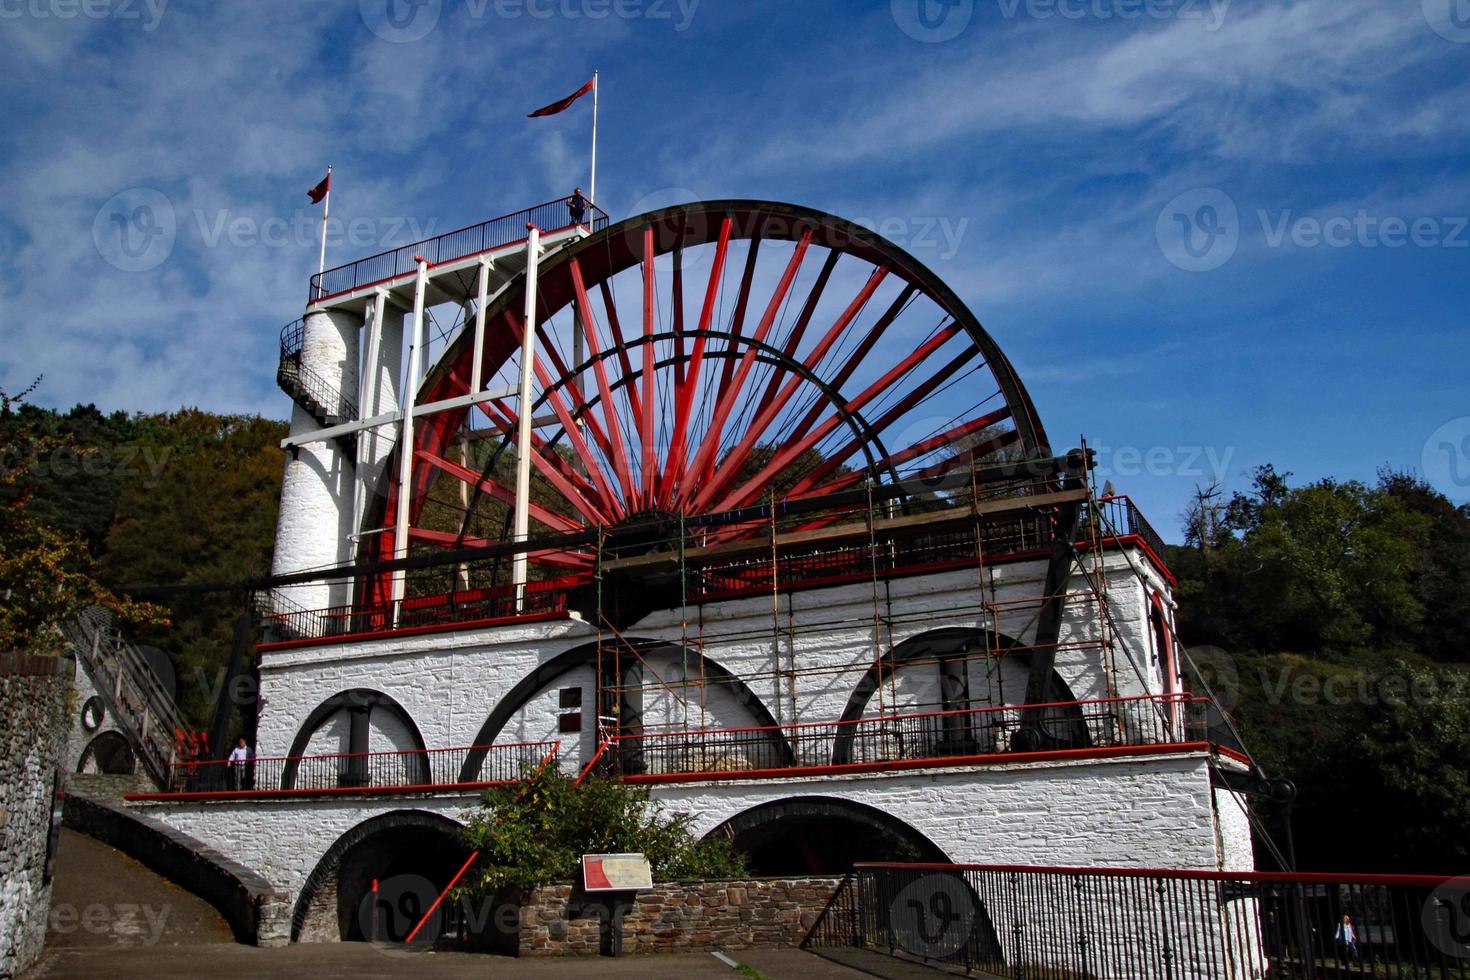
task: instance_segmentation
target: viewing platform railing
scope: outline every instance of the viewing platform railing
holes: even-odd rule
[[[730,729],[644,731],[636,733],[603,732],[588,760],[569,760],[586,774],[650,781],[773,775],[823,775],[854,768],[873,771],[910,769],[945,764],[981,764],[1035,757],[1035,753],[1105,752],[1135,748],[1209,744],[1224,749],[1213,721],[1216,709],[1208,699],[1189,695],[1129,697],[885,715],[851,720]],[[186,760],[175,765],[170,792],[135,796],[129,799],[164,799],[197,794],[328,794],[382,791],[431,792],[514,782],[531,769],[560,759],[561,741],[539,741],[437,749],[251,758],[244,762]]]
[[[1216,709],[1209,699],[1185,694],[998,706],[869,717],[847,721],[806,723],[750,728],[610,734],[595,771],[625,777],[662,777],[717,778],[734,774],[804,769],[821,771],[850,766],[875,768],[1024,753],[1190,744],[1217,741],[1218,727],[1212,723]]]
[[[246,762],[212,761],[184,761],[174,767],[172,791],[166,794],[142,794],[146,798],[196,793],[356,793],[379,790],[436,790],[511,782],[520,779],[526,768],[556,759],[561,742],[544,741],[420,750],[249,758]],[[463,778],[465,763],[476,753],[483,757],[472,779]]]
[[[413,272],[417,255],[436,265],[512,244],[524,240],[528,223],[536,225],[545,234],[583,226],[593,232],[602,230],[609,222],[608,215],[589,201],[580,220],[575,220],[571,210],[572,195],[553,200],[367,257],[321,272],[311,277],[308,305],[324,298],[395,278]]]
[[[801,946],[879,976],[904,963],[924,962],[939,975],[949,972],[1046,980],[1161,980],[1179,978],[1342,980],[1367,976],[1389,980],[1465,980],[1470,977],[1470,944],[1463,901],[1470,884],[1465,879],[1433,876],[927,864],[858,863],[847,876]]]

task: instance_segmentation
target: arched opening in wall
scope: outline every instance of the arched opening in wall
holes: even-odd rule
[[[293,915],[293,941],[363,941],[404,942],[469,856],[459,834],[460,826],[448,818],[422,811],[398,811],[365,821],[343,835],[328,850],[304,885]],[[449,903],[443,904],[415,939],[415,945],[432,945],[443,931]]]
[[[623,774],[660,773],[676,763],[685,766],[684,739],[660,740],[657,733],[717,728],[762,730],[742,741],[741,766],[759,768],[788,766],[795,755],[769,709],[739,676],[696,650],[663,641],[622,636],[615,642],[585,644],[558,655],[532,670],[496,703],[472,743],[479,748],[468,755],[460,774],[461,783],[486,779],[487,746],[500,742],[562,741],[561,759],[585,764],[597,750],[599,731],[636,737],[620,744],[615,768]],[[710,755],[709,766],[730,763]]]
[[[905,716],[901,723],[874,725],[843,724],[833,743],[833,764],[840,764],[1084,747],[1092,744],[1087,725],[1072,689],[1054,668],[1049,672],[1039,708],[1023,708],[1032,663],[1031,651],[1018,641],[998,632],[962,627],[946,627],[926,632],[897,644],[860,678],[840,718],[845,724],[876,716]]]
[[[98,734],[87,746],[80,758],[77,769],[78,774],[133,775],[136,770],[136,759],[131,746],[123,734],[113,731]]]
[[[707,837],[726,836],[745,857],[751,873],[761,875],[845,874],[856,861],[950,862],[950,858],[927,837],[903,821],[879,809],[853,801],[827,797],[799,797],[762,804],[738,814],[712,830]]]
[[[426,785],[433,782],[426,755],[401,753],[423,753],[427,748],[417,725],[404,707],[384,692],[367,689],[353,689],[331,696],[314,709],[299,729],[288,752],[288,761],[283,765],[282,789],[386,785]]]

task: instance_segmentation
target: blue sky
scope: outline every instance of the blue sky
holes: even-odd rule
[[[0,0],[4,51],[0,219],[0,385],[14,390],[44,372],[43,403],[157,411],[188,405],[285,417],[289,402],[273,385],[278,328],[299,314],[316,260],[316,217],[303,192],[334,164],[333,216],[351,221],[328,251],[329,265],[559,195],[586,179],[587,104],[543,121],[524,116],[602,70],[599,201],[615,218],[689,198],[750,197],[794,201],[865,221],[909,249],[955,288],[1012,358],[1059,448],[1087,436],[1118,490],[1132,493],[1171,539],[1192,486],[1217,473],[1228,489],[1245,487],[1251,467],[1268,461],[1302,479],[1371,478],[1380,466],[1418,469],[1458,501],[1470,500],[1470,171],[1470,4],[1463,0],[894,0],[767,3],[697,0],[388,0],[226,4],[147,0]],[[132,258],[107,242],[115,202],[154,202],[171,246]]]

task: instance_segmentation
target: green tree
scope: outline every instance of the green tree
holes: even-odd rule
[[[252,416],[224,416],[193,409],[145,419],[157,436],[162,467],[154,476],[139,475],[124,481],[100,565],[104,581],[114,588],[232,582],[269,573],[283,465],[278,443],[285,433],[284,423]],[[208,720],[220,670],[230,652],[235,621],[244,609],[244,594],[232,591],[174,593],[162,600],[169,610],[172,627],[140,630],[131,638],[163,649],[173,661],[180,683],[178,699],[185,716],[198,726]]]
[[[62,646],[57,624],[85,607],[102,604],[132,622],[161,622],[161,610],[116,596],[97,579],[92,555],[78,531],[52,524],[36,504],[36,490],[47,461],[66,451],[79,463],[89,459],[92,449],[77,446],[66,437],[47,430],[45,413],[17,411],[34,385],[16,396],[0,391],[0,516],[0,648],[52,653]]]

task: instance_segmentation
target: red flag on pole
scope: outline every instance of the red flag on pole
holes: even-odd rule
[[[565,110],[580,97],[592,91],[595,83],[595,78],[590,80],[569,96],[538,109],[528,114],[528,118],[547,116],[557,114]]]
[[[310,199],[313,204],[320,203],[329,191],[331,176],[330,169],[326,176],[314,187],[307,192]]]

